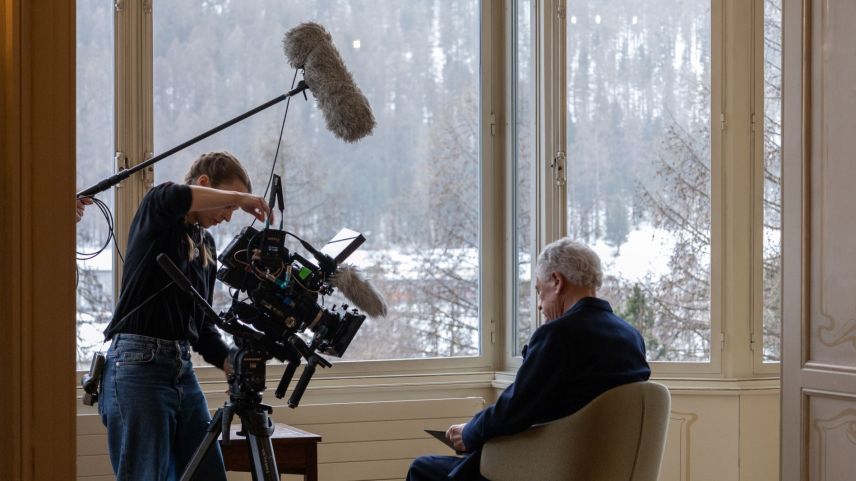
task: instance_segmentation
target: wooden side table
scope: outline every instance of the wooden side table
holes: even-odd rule
[[[282,423],[275,423],[275,431],[271,436],[271,440],[279,474],[302,474],[305,481],[317,481],[318,477],[317,462],[317,445],[321,440],[321,436],[298,429]],[[240,429],[240,425],[232,425],[230,435],[230,442],[227,447],[220,438],[220,445],[227,471],[251,472],[248,443],[246,438],[237,434]]]

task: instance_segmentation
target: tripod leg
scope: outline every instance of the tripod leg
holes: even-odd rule
[[[270,437],[274,431],[274,427],[268,413],[272,408],[264,405],[257,405],[253,406],[246,406],[236,411],[242,422],[242,430],[247,438],[253,477],[253,481],[278,481],[280,478],[273,452],[272,442]]]
[[[280,477],[273,452],[272,442],[268,434],[256,435],[251,433],[247,433],[247,438],[249,446],[254,481],[278,481]]]
[[[215,413],[207,428],[208,432],[203,440],[197,448],[187,465],[184,472],[179,481],[190,481],[196,473],[200,464],[213,445],[218,439],[222,431],[223,408],[219,408]]]

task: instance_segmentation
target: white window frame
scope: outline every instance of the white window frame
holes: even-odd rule
[[[480,330],[480,355],[448,358],[348,361],[337,361],[334,369],[318,370],[315,380],[348,378],[349,385],[358,384],[375,385],[377,380],[354,381],[361,378],[375,378],[379,375],[400,378],[397,382],[421,382],[422,373],[448,373],[461,376],[462,382],[474,382],[489,385],[483,374],[493,371],[494,343],[497,338],[496,326],[503,324],[503,309],[494,307],[502,300],[502,283],[495,280],[503,278],[504,266],[493,261],[502,245],[502,189],[487,187],[500,185],[503,180],[502,171],[484,166],[496,164],[492,159],[502,158],[501,136],[495,127],[496,115],[503,100],[501,83],[491,82],[502,69],[502,28],[496,21],[497,14],[490,1],[481,0],[480,5],[480,137],[480,281],[479,298],[481,323]],[[115,138],[117,170],[132,168],[153,156],[153,11],[158,5],[151,0],[127,0],[115,2]],[[127,243],[127,233],[137,206],[154,181],[153,166],[133,176],[114,189],[117,240],[123,252]],[[219,369],[206,365],[197,367],[197,375],[202,383],[219,382],[224,378]],[[117,299],[121,276],[121,261],[114,256],[114,293]],[[283,366],[271,364],[268,369],[268,377],[277,379],[282,375]],[[200,132],[212,126],[199,125]]]
[[[752,64],[754,68],[752,72],[752,162],[753,166],[752,179],[754,214],[753,225],[753,271],[752,280],[753,306],[751,332],[752,337],[751,341],[753,352],[753,372],[758,375],[771,375],[780,376],[780,362],[763,362],[764,340],[763,328],[764,320],[763,311],[764,305],[763,282],[764,274],[763,263],[764,215],[763,200],[765,185],[764,153],[765,111],[765,14],[764,10],[765,0],[753,0],[752,33],[753,57]]]
[[[535,211],[538,226],[533,244],[538,249],[531,254],[533,260],[546,244],[567,234],[567,210],[566,173],[573,159],[567,159],[567,109],[566,49],[567,41],[567,0],[544,0],[535,2],[538,21],[535,27],[538,87],[537,97],[538,101],[537,114],[538,145],[536,157],[537,203]],[[654,362],[651,367],[655,375],[664,377],[689,374],[704,376],[718,375],[721,371],[721,343],[714,340],[722,336],[720,290],[712,287],[711,300],[711,358],[709,362],[698,363],[678,362]],[[721,256],[721,242],[716,237],[716,232],[721,232],[722,214],[720,206],[712,202],[712,228],[713,232],[711,270],[711,286],[720,285],[721,267],[717,261]],[[721,2],[713,1],[711,10],[712,32],[712,72],[718,72],[717,63],[721,61],[721,31],[722,19]],[[506,362],[502,368],[512,371],[519,366],[522,357],[514,355],[515,325],[512,321],[509,329],[512,333],[506,341]],[[711,156],[713,166],[719,165],[721,135],[712,118]],[[719,112],[721,79],[712,73],[711,83],[712,97],[712,112]],[[714,198],[721,189],[722,176],[715,166],[712,170],[712,190]],[[516,317],[516,305],[508,302],[509,320]],[[543,325],[543,319],[536,308],[536,326]],[[510,41],[507,56],[513,58],[515,46]],[[508,165],[513,165],[514,150],[509,149]],[[509,250],[506,258],[509,263],[514,260],[514,253]],[[510,18],[506,23],[510,29],[516,19]],[[513,69],[509,69],[508,82],[512,82]],[[509,232],[507,238],[514,234]]]
[[[758,142],[749,135],[752,116],[763,100],[750,87],[763,88],[763,49],[763,19],[757,12],[763,7],[763,1],[711,0],[711,210],[711,300],[710,361],[700,363],[678,362],[651,362],[653,376],[662,379],[771,379],[779,375],[776,363],[762,363],[760,351],[755,352],[752,339],[760,339],[759,296],[760,242],[762,230],[762,213],[758,209],[758,182],[764,182],[757,170],[763,159],[757,155]],[[564,144],[564,113],[547,112],[549,105],[565,105],[565,85],[566,0],[544,0],[536,3],[539,10],[536,36],[538,40],[539,112],[538,188],[539,192],[537,245],[539,250],[547,243],[566,234],[566,203],[562,193],[555,193],[550,182],[555,180],[547,167],[552,160],[548,153],[568,150],[555,148],[557,138]],[[520,363],[521,358],[514,355],[514,322],[509,322],[508,330],[512,333],[506,341],[506,360],[502,368],[513,371]],[[508,318],[512,321],[516,315],[516,304],[507,301]],[[746,52],[740,45],[755,45],[755,53]],[[512,262],[514,253],[508,249],[505,262]],[[514,45],[510,43],[506,57],[512,59]],[[514,152],[509,149],[508,162],[511,166]],[[513,17],[505,23],[511,28]],[[514,72],[509,68],[508,82]],[[540,316],[536,325],[544,323]]]
[[[706,363],[652,362],[654,377],[663,379],[770,378],[778,375],[778,364],[760,362],[760,351],[752,353],[751,335],[760,336],[757,295],[761,219],[757,207],[745,212],[745,205],[756,205],[759,160],[756,143],[748,135],[751,114],[758,109],[758,71],[763,89],[763,56],[757,50],[764,42],[752,33],[763,27],[762,0],[711,0],[712,46],[711,88],[712,222],[711,295],[711,359]],[[514,355],[516,303],[512,298],[511,263],[515,261],[509,194],[513,151],[509,139],[513,134],[512,67],[513,0],[480,2],[480,117],[481,121],[480,156],[480,282],[481,352],[479,356],[444,358],[337,362],[334,369],[319,371],[308,392],[370,386],[422,386],[426,388],[441,386],[485,387],[498,371],[493,385],[500,388],[522,359]],[[558,172],[552,166],[558,152],[567,152],[566,125],[566,0],[533,0],[536,66],[536,149],[533,260],[544,245],[566,234],[566,187],[557,183]],[[153,152],[152,71],[152,0],[121,0],[116,2],[115,65],[115,106],[117,169],[129,168],[150,158]],[[154,178],[151,168],[131,177],[115,190],[115,215],[119,246],[127,245],[126,233],[137,206]],[[198,367],[198,375],[203,383],[223,382],[222,373],[214,367]],[[736,45],[755,45],[755,58],[745,59],[736,49]],[[118,292],[121,267],[114,259],[114,289]],[[268,378],[278,380],[282,366],[269,366]]]

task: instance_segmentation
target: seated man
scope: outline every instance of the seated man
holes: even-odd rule
[[[644,342],[639,332],[613,312],[608,302],[595,297],[603,279],[600,260],[595,251],[565,237],[546,246],[538,258],[535,276],[539,310],[544,314],[545,323],[534,332],[523,352],[523,361],[512,384],[501,394],[496,403],[476,414],[468,423],[450,426],[446,434],[458,450],[468,452],[464,457],[444,456],[422,456],[413,461],[407,475],[407,481],[454,480],[480,480],[479,467],[481,447],[493,437],[518,433],[536,424],[549,422],[576,412],[600,394],[616,386],[648,379],[651,373],[645,357]]]

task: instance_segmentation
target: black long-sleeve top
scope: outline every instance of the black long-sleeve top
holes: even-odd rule
[[[189,224],[185,219],[191,206],[192,192],[189,186],[167,182],[151,189],[143,199],[131,225],[123,275],[120,298],[115,309],[113,319],[105,331],[106,340],[118,333],[129,333],[169,340],[185,340],[210,363],[221,368],[228,354],[228,348],[214,324],[206,318],[190,297],[173,284],[165,288],[171,281],[156,262],[157,254],[165,253],[188,279],[198,292],[211,304],[216,272],[216,260],[203,267],[202,254],[190,262],[189,257],[191,246],[188,235],[196,247],[204,242],[212,256],[216,255],[215,243],[211,235],[198,226]],[[161,292],[146,302],[148,298],[159,291]]]

